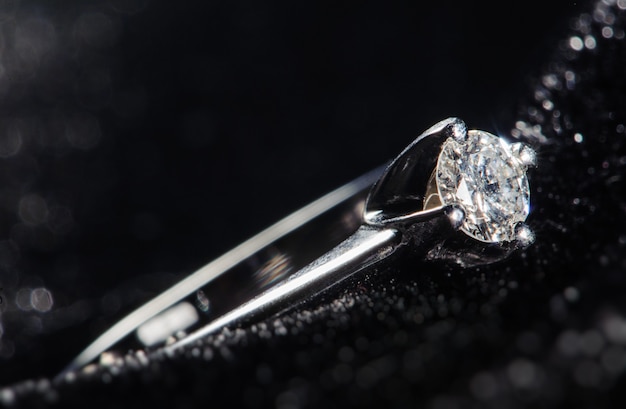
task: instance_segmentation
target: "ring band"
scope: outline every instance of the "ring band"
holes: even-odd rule
[[[530,147],[517,143],[510,144],[484,131],[468,131],[461,119],[449,118],[428,129],[417,138],[387,166],[378,168],[330,193],[275,224],[184,279],[122,319],[88,346],[59,376],[82,367],[113,346],[134,349],[161,345],[170,339],[164,350],[171,353],[221,329],[265,318],[337,283],[368,266],[386,259],[403,248],[410,247],[426,260],[439,260],[464,267],[501,260],[516,250],[532,244],[535,236],[524,222],[529,212],[529,193],[526,170],[535,165],[536,156]],[[192,333],[176,338],[171,337],[183,329]],[[137,341],[127,336],[137,331]]]
[[[129,335],[153,318],[157,318],[178,303],[194,304],[198,310],[195,327],[236,306],[234,300],[249,297],[288,276],[290,271],[297,271],[328,251],[358,229],[362,219],[361,214],[368,191],[384,171],[385,166],[381,166],[338,188],[291,214],[204,266],[126,316],[101,335],[76,357],[62,373],[63,374],[84,366],[95,359],[103,352],[116,344],[120,350],[134,349],[146,346]],[[289,261],[280,274],[274,269],[266,267],[279,258]],[[316,242],[315,249],[306,243]],[[272,280],[267,277],[278,275]]]

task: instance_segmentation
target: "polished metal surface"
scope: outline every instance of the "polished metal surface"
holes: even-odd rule
[[[162,345],[167,341],[164,351],[170,353],[220,330],[260,320],[297,304],[315,294],[339,283],[366,267],[386,259],[408,246],[425,260],[446,262],[461,266],[467,266],[500,260],[515,250],[532,242],[532,232],[520,229],[519,237],[509,243],[482,243],[470,238],[458,231],[465,216],[464,208],[457,205],[442,205],[432,187],[434,171],[442,144],[449,138],[463,139],[468,134],[465,124],[457,118],[449,118],[435,125],[420,135],[385,168],[379,168],[334,191],[282,220],[199,270],[131,313],[99,337],[76,358],[62,374],[82,367],[113,346],[120,347],[123,341],[130,341],[129,334],[136,330],[143,344],[135,342],[134,348]],[[182,311],[178,317],[172,312],[175,307]]]
[[[383,171],[382,166],[331,192],[288,216],[201,268],[123,318],[101,335],[75,358],[63,373],[79,368],[94,360],[104,351],[121,342],[125,342],[130,349],[144,347],[129,335],[143,324],[180,302],[186,301],[197,306],[201,324],[230,309],[243,297],[250,297],[267,287],[268,282],[275,283],[281,278],[267,279],[273,270],[264,267],[279,255],[287,259],[290,270],[300,269],[330,249],[356,230],[362,221],[360,215],[367,192]],[[315,240],[318,244],[314,250],[306,243]]]

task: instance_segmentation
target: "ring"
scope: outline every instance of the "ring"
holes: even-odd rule
[[[518,142],[512,143],[485,131],[471,130],[458,118],[449,118],[438,123],[421,134],[388,165],[376,169],[332,192],[280,221],[192,274],[120,320],[79,354],[57,378],[83,367],[113,347],[123,350],[160,347],[159,352],[172,353],[212,333],[266,318],[332,286],[373,264],[383,262],[407,248],[426,261],[436,261],[466,267],[490,263],[504,259],[516,250],[529,246],[534,240],[534,233],[525,223],[530,211],[530,192],[526,170],[536,166],[536,154],[529,146]]]

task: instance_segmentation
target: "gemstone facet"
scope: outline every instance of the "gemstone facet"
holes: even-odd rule
[[[469,130],[466,138],[450,138],[443,144],[436,168],[436,183],[441,202],[445,205],[458,205],[465,211],[465,218],[460,229],[470,236],[483,242],[496,243],[515,240],[516,234],[516,225],[526,220],[529,212],[530,196],[527,175],[526,177],[527,164],[511,149],[511,145],[494,135],[483,131]]]

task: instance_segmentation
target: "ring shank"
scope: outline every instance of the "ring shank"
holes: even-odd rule
[[[99,337],[71,362],[61,374],[84,366],[112,347],[123,351],[147,347],[136,338],[129,335],[148,321],[167,317],[168,324],[177,321],[176,317],[166,316],[170,307],[182,304],[193,306],[192,311],[185,310],[196,317],[193,324],[181,329],[172,328],[170,336],[179,330],[192,331],[203,326],[227,312],[259,295],[268,288],[284,280],[333,248],[356,231],[363,221],[363,206],[369,190],[383,172],[385,166],[381,166],[335,190],[290,215],[198,270],[124,317]],[[162,328],[168,325],[157,325]]]

